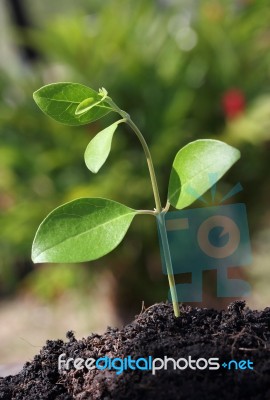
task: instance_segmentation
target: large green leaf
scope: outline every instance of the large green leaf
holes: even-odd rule
[[[120,243],[135,215],[136,211],[126,206],[111,200],[100,198],[82,198],[67,203],[57,208],[48,215],[39,227],[34,240],[32,250],[32,259],[34,263],[45,262],[79,262],[95,260],[110,252]]]
[[[101,131],[91,140],[86,149],[84,156],[85,162],[88,169],[93,173],[97,173],[101,167],[105,162],[110,152],[113,135],[118,125],[121,121],[121,120],[114,123],[108,127]]]
[[[240,151],[218,140],[202,140],[193,141],[181,149],[177,154],[174,160],[169,182],[168,198],[170,203],[177,209],[181,209],[190,205],[200,196],[204,193],[224,175],[228,170],[240,157]]]
[[[81,84],[66,82],[56,83],[47,85],[34,92],[33,96],[35,101],[43,112],[57,121],[69,125],[80,125],[89,123],[102,117],[112,110],[104,101],[100,102],[101,98],[98,92],[97,92],[92,89]],[[76,111],[80,103],[84,101],[90,101],[91,98],[92,105],[98,102],[98,104],[90,108],[87,112],[76,114]]]

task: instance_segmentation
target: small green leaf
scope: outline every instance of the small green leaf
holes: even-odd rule
[[[80,125],[89,123],[102,117],[112,110],[105,102],[102,101],[99,93],[90,88],[80,84],[65,82],[60,83],[55,83],[47,85],[34,92],[33,97],[36,103],[44,113],[59,122],[70,125]],[[76,110],[81,103],[90,99],[94,103],[98,103],[86,111],[76,115]]]
[[[78,115],[84,114],[94,107],[95,107],[104,101],[107,96],[108,92],[103,88],[104,89],[99,89],[99,91],[98,95],[101,96],[103,96],[98,100],[100,101],[94,101],[96,100],[92,97],[84,100],[78,105],[76,111],[75,109],[75,114]]]
[[[95,101],[93,97],[83,100],[78,106],[75,112],[76,115],[78,115],[82,114],[88,111],[93,107],[98,104],[99,104],[99,100],[98,102]]]
[[[110,152],[113,135],[118,125],[121,121],[121,120],[114,123],[108,127],[101,131],[91,140],[86,149],[84,156],[85,162],[88,169],[93,173],[97,173],[101,167],[105,162]]]
[[[226,173],[229,169],[240,157],[240,152],[235,148],[220,141],[203,139],[192,142],[181,149],[177,154],[174,160],[169,182],[168,198],[170,203],[177,209],[181,209],[190,205],[200,196],[204,193]]]
[[[33,244],[32,251],[32,259],[34,263],[47,262],[83,262],[97,259],[110,252],[121,242],[137,211],[119,203],[111,200],[100,198],[81,198],[65,204],[57,208],[48,215],[38,228]]]

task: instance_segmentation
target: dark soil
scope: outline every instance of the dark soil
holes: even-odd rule
[[[173,316],[172,307],[168,304],[159,304],[152,306],[136,317],[134,321],[121,329],[108,328],[104,335],[93,334],[86,339],[76,340],[72,332],[67,333],[68,340],[67,344],[60,340],[49,341],[31,363],[26,363],[19,375],[0,378],[0,399],[8,400],[13,399],[41,400],[51,399],[68,400],[72,399],[159,400],[167,399],[180,400],[192,399],[205,400],[242,399],[270,400],[270,308],[260,311],[252,311],[245,307],[244,302],[238,301],[230,305],[226,311],[185,307],[181,311],[181,316],[177,319]],[[113,370],[77,370],[73,369],[58,373],[58,355],[65,353],[66,357],[97,358],[106,356],[123,358],[129,355],[134,359],[151,356],[163,358],[167,356],[175,359],[192,357],[193,359],[219,357],[220,368],[216,370],[198,369],[172,370],[172,363],[168,365],[170,369],[157,371],[155,376],[148,370],[128,370],[119,375]],[[235,369],[235,362],[230,368],[221,366],[224,362],[228,363],[233,359],[237,361],[246,360],[253,362],[254,369]]]

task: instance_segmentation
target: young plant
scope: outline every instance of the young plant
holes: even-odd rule
[[[149,171],[155,204],[154,210],[136,210],[109,199],[101,198],[80,198],[67,203],[57,208],[48,215],[38,228],[32,245],[32,259],[34,263],[55,262],[83,262],[97,259],[113,250],[123,239],[135,215],[148,214],[153,215],[157,221],[175,316],[179,316],[179,308],[165,223],[165,215],[171,205],[179,210],[191,204],[221,178],[226,172],[240,157],[240,151],[222,142],[215,140],[197,140],[188,144],[177,153],[174,160],[169,181],[168,196],[166,206],[162,207],[154,168],[151,155],[147,144],[141,132],[126,112],[120,109],[108,95],[107,91],[103,88],[97,92],[90,88],[80,84],[66,82],[50,84],[41,88],[34,93],[34,100],[43,112],[57,121],[69,125],[78,125],[87,124],[104,116],[110,112],[114,112],[120,115],[120,119],[101,131],[91,140],[86,149],[84,156],[86,165],[91,172],[97,173],[105,162],[110,152],[113,136],[119,124],[126,123],[136,135],[144,150]],[[213,174],[213,178],[209,182],[209,174]]]

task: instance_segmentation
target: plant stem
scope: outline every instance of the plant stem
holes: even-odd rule
[[[152,210],[136,210],[136,213],[139,214],[143,214],[148,215],[146,214],[156,216],[157,214],[157,212]]]
[[[177,293],[175,283],[174,274],[173,272],[171,258],[169,246],[167,234],[165,220],[165,216],[166,212],[163,211],[156,216],[160,235],[163,251],[165,264],[166,266],[169,284],[171,295],[174,312],[175,316],[179,317],[180,313]]]
[[[126,122],[136,134],[143,148],[145,154],[150,175],[151,182],[155,201],[156,210],[159,214],[162,210],[162,209],[159,192],[156,177],[154,168],[150,151],[149,150],[148,146],[142,134],[139,129],[131,119],[129,115],[124,111],[119,108],[113,101],[110,97],[106,97],[105,101],[112,107],[112,109],[119,113],[125,120],[126,118]]]
[[[119,108],[113,101],[110,97],[106,97],[104,100],[110,105],[113,110],[120,114],[137,136],[143,148],[146,158],[150,176],[154,197],[156,209],[152,213],[156,216],[161,239],[162,246],[164,253],[164,258],[167,271],[168,278],[171,295],[175,317],[179,317],[180,313],[177,294],[176,289],[170,253],[164,216],[168,210],[169,206],[168,201],[164,212],[162,208],[158,187],[154,168],[150,151],[146,142],[142,134],[139,129],[131,119],[129,114]],[[141,213],[146,213],[150,214],[149,210],[141,210]]]

